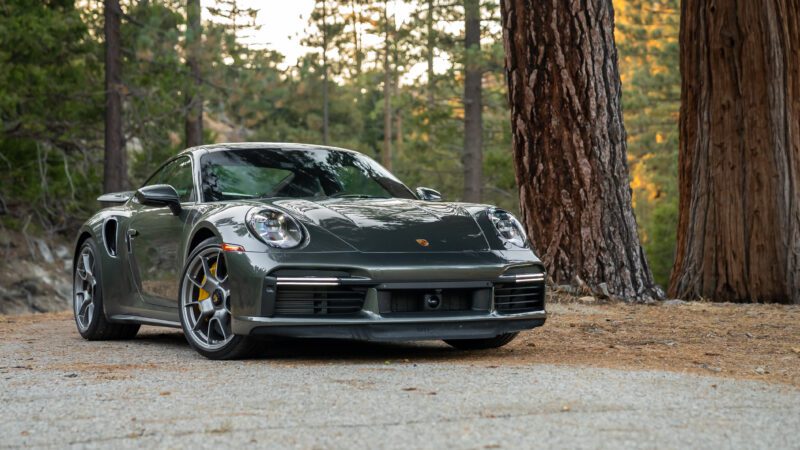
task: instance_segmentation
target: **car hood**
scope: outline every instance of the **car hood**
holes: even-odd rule
[[[336,236],[359,251],[366,252],[420,252],[486,251],[489,246],[478,224],[471,214],[456,203],[435,203],[403,199],[331,199],[316,201],[293,199],[276,201],[272,204],[286,210],[301,221],[315,225]]]

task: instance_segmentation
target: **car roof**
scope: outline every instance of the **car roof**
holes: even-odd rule
[[[213,152],[218,151],[251,149],[258,150],[296,150],[319,151],[327,151],[331,150],[355,153],[361,153],[352,150],[328,146],[312,144],[292,143],[254,142],[241,142],[237,143],[219,143],[192,147],[186,149],[179,153],[179,155],[188,154],[193,154],[203,152]]]

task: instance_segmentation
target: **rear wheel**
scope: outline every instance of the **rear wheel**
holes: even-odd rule
[[[515,332],[516,333],[510,333],[502,334],[492,338],[480,339],[459,339],[445,340],[444,342],[453,347],[462,350],[479,350],[499,348],[511,342],[519,334]]]
[[[96,245],[92,239],[88,239],[82,244],[78,257],[75,262],[73,270],[73,308],[75,320],[79,332],[84,339],[93,340],[132,339],[137,333],[140,327],[138,324],[122,324],[109,322],[105,317],[102,290],[102,274]]]
[[[253,348],[253,339],[246,336],[233,335],[231,325],[231,294],[224,254],[221,247],[216,239],[207,239],[198,245],[188,258],[182,277],[180,297],[180,321],[187,340],[194,349],[204,356],[211,359],[238,359],[248,356]]]

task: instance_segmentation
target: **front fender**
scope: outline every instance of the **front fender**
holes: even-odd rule
[[[267,252],[279,250],[269,246],[251,233],[249,228],[246,224],[247,213],[253,208],[257,208],[260,206],[248,205],[232,205],[210,210],[201,216],[194,225],[190,235],[190,242],[194,242],[196,236],[200,233],[210,232],[224,243],[239,245],[249,252]],[[337,237],[317,225],[298,220],[304,228],[304,240],[298,247],[291,249],[280,249],[281,252],[301,252],[305,253],[322,252],[350,252],[355,250]],[[282,209],[274,206],[270,208]],[[292,214],[285,210],[285,214]]]

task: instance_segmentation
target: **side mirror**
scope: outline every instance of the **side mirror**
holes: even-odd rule
[[[170,185],[161,184],[142,187],[135,194],[136,198],[141,204],[151,206],[168,206],[174,215],[178,215],[181,210],[180,198],[176,190]]]
[[[442,195],[437,191],[433,189],[424,187],[419,187],[415,190],[417,195],[421,200],[435,202],[442,201]]]

